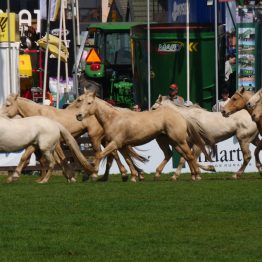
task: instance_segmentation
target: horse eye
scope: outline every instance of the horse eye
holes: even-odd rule
[[[88,102],[88,105],[91,105],[91,102]]]

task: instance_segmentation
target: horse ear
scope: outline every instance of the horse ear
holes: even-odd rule
[[[159,94],[158,99],[161,103],[162,101],[162,96],[163,95]]]
[[[95,99],[96,95],[96,91],[93,92],[93,96]]]
[[[84,86],[84,93],[86,94],[88,91]]]
[[[245,91],[245,88],[243,86],[240,90],[240,92],[242,95]]]
[[[18,97],[18,93],[14,94],[14,98],[16,101]]]

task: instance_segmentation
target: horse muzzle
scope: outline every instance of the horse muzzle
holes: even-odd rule
[[[221,112],[224,118],[225,117],[229,117],[230,116],[230,112],[227,112],[225,110],[221,111]]]
[[[254,105],[249,102],[248,101],[246,105],[247,109],[251,110],[254,109],[255,105]]]
[[[78,121],[82,121],[83,119],[83,115],[81,113],[77,113],[79,114],[76,114],[76,118]]]

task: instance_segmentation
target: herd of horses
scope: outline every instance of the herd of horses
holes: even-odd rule
[[[96,96],[96,92],[87,90],[65,109],[59,109],[49,106],[39,104],[25,98],[21,98],[16,94],[11,94],[6,100],[5,105],[1,108],[0,125],[0,152],[13,152],[21,149],[25,150],[14,173],[7,178],[7,182],[12,182],[18,179],[24,167],[28,164],[31,154],[35,153],[38,160],[43,167],[41,176],[36,182],[47,183],[55,164],[59,164],[68,182],[76,182],[74,173],[67,162],[60,144],[62,140],[67,144],[75,157],[83,167],[85,174],[95,180],[98,179],[99,166],[102,159],[107,158],[106,172],[99,180],[107,181],[113,158],[117,163],[124,182],[128,179],[127,170],[121,162],[118,153],[122,154],[130,169],[132,183],[144,179],[142,172],[137,163],[138,161],[145,162],[149,160],[139,154],[133,147],[149,142],[155,138],[165,157],[156,169],[155,179],[159,178],[163,169],[172,156],[174,148],[181,156],[179,165],[171,179],[176,180],[185,161],[187,161],[191,172],[192,181],[201,179],[200,170],[216,171],[213,166],[200,165],[196,160],[202,151],[208,160],[212,162],[211,154],[215,144],[235,135],[239,142],[243,155],[243,164],[233,176],[236,180],[242,175],[251,158],[249,147],[250,143],[256,145],[255,154],[256,167],[262,177],[262,166],[259,158],[262,142],[259,137],[262,133],[262,88],[255,94],[240,88],[231,98],[224,108],[223,112],[210,112],[196,105],[190,106],[177,106],[166,97],[160,95],[150,110],[139,112],[135,112],[131,110],[115,107]],[[87,132],[94,150],[94,160],[91,164],[83,155],[75,139]]]

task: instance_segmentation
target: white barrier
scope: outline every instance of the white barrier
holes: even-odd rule
[[[24,150],[21,151],[13,153],[0,153],[0,166],[3,167],[13,166],[17,166],[21,157],[24,152]],[[36,159],[34,154],[33,154],[30,159],[29,165],[32,166],[36,165]]]
[[[242,164],[243,160],[242,152],[238,143],[235,137],[229,139],[224,141],[217,144],[217,149],[215,157],[213,157],[214,162],[210,163],[206,162],[215,166],[217,172],[233,172],[238,170]],[[155,140],[154,140],[144,145],[136,147],[139,154],[145,156],[149,159],[149,163],[143,164],[139,163],[139,167],[143,169],[145,173],[154,173],[156,168],[164,158],[164,155]],[[18,163],[23,152],[23,151],[16,153],[0,153],[0,166],[16,166]],[[252,158],[247,167],[246,168],[245,172],[257,172],[257,169],[255,165],[254,152],[255,147],[251,144],[250,147]],[[162,173],[169,173],[174,171],[173,162],[174,161],[170,160],[164,169]],[[115,160],[110,171],[111,174],[118,174],[119,170],[117,166]],[[99,173],[101,176],[105,170],[105,162],[100,164]],[[35,155],[33,155],[30,160],[30,165],[36,165]],[[186,164],[182,171],[184,173],[190,172],[188,165]],[[205,158],[203,154],[200,154],[199,162],[204,162]],[[122,162],[126,167],[128,171],[129,169],[124,160],[122,156],[120,156]],[[261,160],[262,153],[260,153],[260,158]]]
[[[235,137],[231,138],[217,144],[216,147],[217,147],[216,156],[212,158],[215,161],[211,163],[205,162],[207,164],[211,164],[215,166],[217,172],[233,172],[239,169],[243,162],[243,157],[242,152],[238,143]],[[164,158],[164,155],[155,140],[154,140],[144,145],[137,147],[137,152],[149,158],[149,162],[145,164],[140,164],[139,162],[139,167],[143,169],[145,173],[154,173],[156,168]],[[254,152],[255,147],[252,145],[250,145],[250,149],[252,158],[247,167],[246,168],[245,172],[257,172],[257,169],[255,165]],[[162,173],[169,173],[174,171],[175,169],[173,166],[173,161],[170,160],[164,169]],[[114,160],[114,162],[110,172],[112,174],[116,174],[120,172]],[[105,170],[105,163],[104,165],[100,165],[99,174],[103,174]],[[182,171],[184,173],[190,172],[188,165],[186,164]],[[203,154],[201,154],[198,162],[204,162],[205,158]],[[121,157],[122,163],[126,166],[127,170],[129,170],[122,156]],[[262,155],[260,152],[260,160]]]

